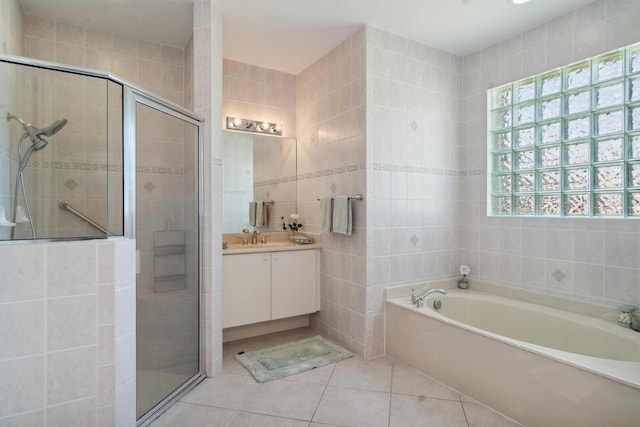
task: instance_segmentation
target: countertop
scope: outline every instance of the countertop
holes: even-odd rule
[[[222,250],[222,255],[229,255],[251,253],[272,252],[285,251],[318,249],[322,247],[321,242],[320,235],[312,233],[300,233],[298,234],[313,238],[313,243],[307,244],[298,243],[294,242],[289,239],[290,233],[284,232],[267,232],[267,244],[262,243],[243,245],[241,241],[244,233],[232,233],[223,235],[223,240],[228,243],[228,248]],[[250,241],[252,236],[251,233],[247,236]],[[260,242],[262,234],[257,237]]]

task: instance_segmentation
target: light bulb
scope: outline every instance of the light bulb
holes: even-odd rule
[[[239,118],[234,118],[232,121],[232,126],[234,127],[238,127],[242,124],[242,120]]]
[[[270,123],[268,122],[263,122],[260,126],[261,130],[266,131],[268,131],[270,128]]]
[[[515,4],[523,4],[528,2],[530,0],[512,0],[512,3]]]
[[[275,125],[274,130],[276,132],[281,132],[282,130],[282,124],[279,123]]]

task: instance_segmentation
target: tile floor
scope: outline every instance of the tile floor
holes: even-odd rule
[[[151,427],[200,427],[204,426],[259,427],[279,426],[289,427],[353,426],[374,427],[419,426],[486,427],[521,426],[511,420],[438,382],[389,358],[384,357],[369,362],[357,356],[303,373],[260,384],[232,357],[239,351],[251,351],[316,335],[312,329],[302,328],[224,344],[223,373],[213,378],[208,378],[181,399],[153,423]]]

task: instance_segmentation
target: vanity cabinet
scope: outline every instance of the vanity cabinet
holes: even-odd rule
[[[222,300],[223,328],[238,326],[317,312],[319,299],[318,266],[319,251],[314,249],[223,255],[222,288]]]
[[[222,300],[223,328],[265,321],[271,319],[271,308],[270,304],[271,294],[271,286],[270,282],[271,268],[270,253],[250,253],[238,255],[223,255],[222,272]]]

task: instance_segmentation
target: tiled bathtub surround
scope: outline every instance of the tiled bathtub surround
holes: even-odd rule
[[[486,217],[486,175],[464,177],[464,262],[472,268],[472,276],[510,287],[518,287],[576,300],[615,306],[623,302],[640,306],[640,222],[636,220],[511,218]],[[640,15],[640,4],[633,1],[599,0],[568,14],[464,58],[463,77],[464,171],[477,170],[486,167],[486,90],[497,86],[636,42],[640,39],[640,29],[636,24]]]
[[[461,259],[462,235],[460,156],[461,152],[460,99],[461,93],[460,80],[462,64],[461,58],[368,26],[367,31],[367,251],[368,302],[373,315],[374,356],[381,354],[384,334],[383,287],[450,276],[455,273]]]
[[[127,239],[97,241],[0,246],[0,268],[3,278],[0,294],[0,340],[3,344],[0,353],[0,398],[3,403],[0,407],[0,425],[63,425],[67,426],[132,425],[135,420],[135,273],[134,257],[135,242]]]

